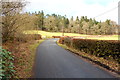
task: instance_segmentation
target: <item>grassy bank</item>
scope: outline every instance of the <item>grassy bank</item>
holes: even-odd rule
[[[78,36],[76,38],[82,37],[88,39],[92,39],[105,40],[119,40],[119,38],[120,36],[116,35],[87,35],[83,34],[71,33],[64,33],[64,36]],[[62,36],[62,33],[60,32],[52,32],[40,31],[32,30],[30,31],[24,31],[25,34],[40,34],[43,36],[41,37],[51,38],[53,36]]]
[[[34,41],[30,41],[25,43],[21,43],[16,41],[11,43],[12,42],[9,42],[5,44],[3,44],[3,48],[6,49],[11,52],[14,57],[14,61],[13,61],[15,68],[14,67],[15,71],[15,76],[12,77],[20,79],[18,78],[30,78],[32,75],[32,70],[34,62],[35,57],[36,49],[40,43],[41,43],[45,40],[32,40]]]
[[[22,52],[19,56],[15,56],[19,59],[17,59],[18,63],[16,63],[16,77],[21,78],[30,78],[32,75],[32,70],[34,62],[36,51],[36,49],[40,43],[41,43],[45,40],[36,40],[38,41],[29,42],[31,43],[23,44],[25,46],[29,45],[27,46],[29,47],[24,47],[25,52]]]

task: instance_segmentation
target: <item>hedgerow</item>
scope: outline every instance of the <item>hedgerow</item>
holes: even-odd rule
[[[14,76],[14,71],[15,73],[13,61],[14,60],[14,56],[10,54],[12,53],[4,49],[0,48],[0,58],[1,56],[0,63],[0,78],[4,79],[11,78]]]
[[[120,62],[120,46],[119,48],[120,44],[120,41],[113,41],[101,40],[97,40],[83,39],[78,39],[66,37],[65,39],[64,37],[64,42],[66,45],[74,48],[84,52],[90,54],[94,55],[98,57],[103,57],[105,59],[111,59],[117,61],[119,64]]]

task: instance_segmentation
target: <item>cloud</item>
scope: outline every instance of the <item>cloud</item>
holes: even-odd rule
[[[102,5],[105,6],[108,4],[112,1],[114,0],[84,0],[85,3],[90,4],[97,4],[95,3],[100,4]]]
[[[67,15],[67,17],[71,18],[69,17],[74,16],[74,18],[77,16],[81,17],[82,16],[88,16],[89,18],[93,18],[98,15],[111,9],[117,6],[118,5],[118,1],[120,0],[27,0],[31,2],[31,3],[27,5],[26,10],[31,12],[35,11],[39,11],[44,10],[45,13],[48,14],[46,13],[50,14],[54,13],[62,15]],[[98,17],[95,19],[105,21],[106,19],[110,19],[117,22],[118,18],[118,16],[117,18],[118,14],[117,7],[116,9],[111,11],[112,12],[107,13],[104,15]]]

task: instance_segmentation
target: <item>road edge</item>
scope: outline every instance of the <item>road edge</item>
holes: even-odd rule
[[[117,78],[120,78],[120,72],[118,72],[112,69],[108,66],[104,64],[100,63],[102,62],[96,61],[86,56],[84,56],[80,54],[79,53],[72,50],[65,45],[59,43],[59,41],[56,41],[56,44],[62,48],[73,53],[73,54],[78,56],[82,59],[83,59],[88,62],[89,62],[98,67],[108,72]]]

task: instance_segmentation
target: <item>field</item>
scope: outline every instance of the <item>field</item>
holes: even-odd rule
[[[87,39],[91,39],[104,40],[119,40],[120,38],[119,39],[120,35],[88,35],[73,33],[64,33],[64,36],[72,36],[76,38],[82,38]],[[41,31],[32,30],[28,31],[24,31],[25,34],[41,34],[43,38],[51,38],[53,36],[62,36],[62,33],[60,32],[51,32]]]

